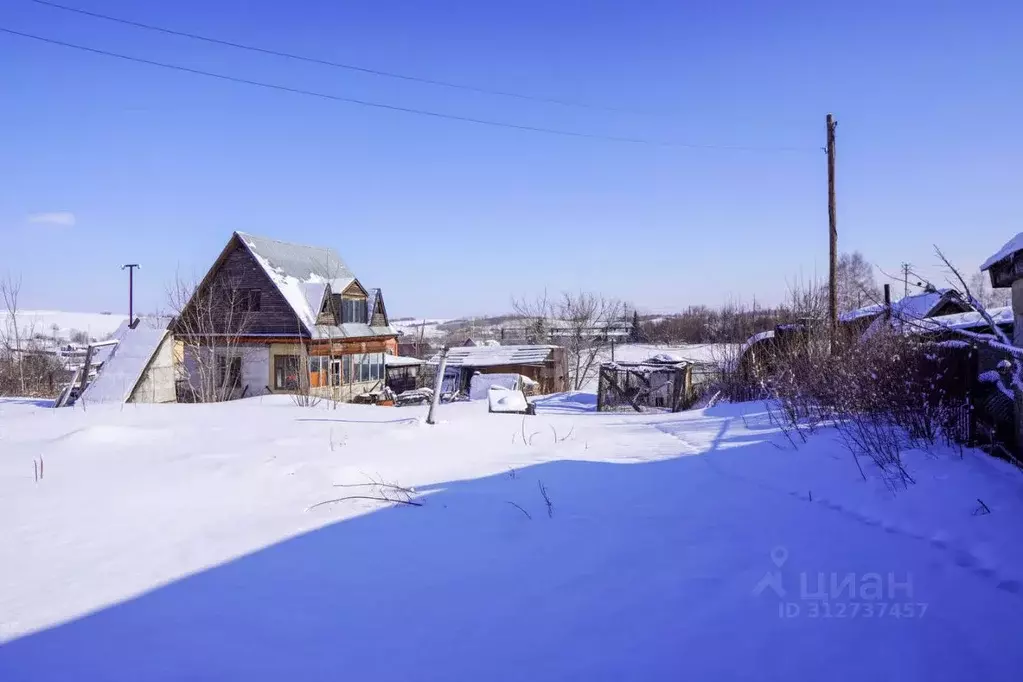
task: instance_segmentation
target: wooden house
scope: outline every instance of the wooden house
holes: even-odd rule
[[[185,390],[200,400],[227,399],[267,393],[299,393],[344,400],[383,388],[385,379],[385,353],[397,353],[397,333],[389,324],[381,290],[365,288],[334,250],[291,243],[235,232],[178,316],[173,329],[176,338],[184,344]]]

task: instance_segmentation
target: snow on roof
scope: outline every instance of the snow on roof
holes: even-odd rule
[[[385,354],[385,366],[390,367],[417,366],[424,364],[425,361],[417,358],[406,356],[398,356],[390,354]]]
[[[953,289],[945,288],[907,296],[891,304],[893,315],[911,319],[922,319],[928,317],[930,312],[941,303],[946,296],[954,293]],[[884,304],[875,304],[844,313],[839,316],[840,321],[848,322],[870,316],[881,315],[884,311]]]
[[[322,306],[323,299],[328,290],[333,294],[340,294],[356,280],[352,272],[333,249],[296,244],[260,237],[238,232],[238,236],[295,312],[301,322],[313,338],[360,338],[378,336],[392,336],[397,334],[390,326],[372,327],[365,323],[347,323],[340,325],[317,325],[316,321]],[[377,289],[370,292],[370,309],[375,306]]]
[[[1015,252],[1023,250],[1023,232],[1016,235],[1002,246],[999,250],[985,261],[980,267],[981,272],[987,270],[997,263],[1013,255]]]
[[[774,338],[775,334],[775,330],[767,330],[753,335],[740,347],[739,356],[743,355],[750,347],[759,342]]]
[[[159,319],[153,320],[141,320],[135,329],[124,329],[97,376],[87,387],[82,398],[88,403],[123,403],[129,398],[146,367],[168,333],[166,320]]]
[[[685,362],[684,359],[670,353],[658,353],[642,361],[647,364],[675,364]]]
[[[964,330],[987,326],[987,323],[978,311],[933,317],[921,320],[910,327],[907,331],[913,333],[932,332],[946,330]],[[1014,322],[1014,315],[1011,306],[988,309],[987,311],[997,325],[1010,324]]]
[[[353,274],[334,249],[295,244],[238,232],[236,234],[268,275],[310,333],[314,333],[317,317],[328,284],[333,293],[340,293],[356,279]]]
[[[447,355],[447,367],[484,367],[489,366],[542,364],[547,360],[555,346],[551,345],[516,345],[514,346],[489,346],[467,347],[463,346],[450,348]],[[440,353],[427,360],[427,364],[439,364]]]
[[[368,306],[367,319],[371,322],[376,311],[376,309],[381,290],[378,288],[367,288],[368,300]]]

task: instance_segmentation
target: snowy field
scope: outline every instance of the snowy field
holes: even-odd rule
[[[418,319],[409,319],[393,320],[390,325],[401,333],[411,338],[419,338],[421,333],[425,339],[437,339],[445,336],[445,332],[437,328],[451,319],[443,318],[435,318],[431,319],[427,318]]]
[[[93,340],[102,340],[111,335],[128,316],[124,314],[83,313],[43,310],[23,310],[18,313],[18,325],[24,337],[28,338],[35,334],[51,338],[55,336],[62,341],[67,341],[72,333],[76,331],[84,332]],[[5,329],[12,326],[8,313],[0,311],[0,323]]]
[[[879,481],[862,482],[851,458],[825,429],[797,451],[771,426],[762,404],[723,405],[704,411],[655,416],[592,413],[593,395],[577,393],[542,399],[537,417],[487,414],[484,403],[442,405],[438,426],[423,424],[425,408],[297,407],[280,396],[215,405],[149,405],[50,410],[30,401],[0,401],[0,680],[624,680],[1020,680],[1023,669],[1023,531],[1023,475],[978,452],[906,453],[916,485],[893,496]],[[420,506],[357,498],[319,504],[342,497],[404,499]]]

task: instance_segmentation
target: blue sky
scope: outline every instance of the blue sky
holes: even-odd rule
[[[484,2],[180,1],[61,0],[68,5],[185,31],[374,68],[624,110],[566,107],[380,78],[148,32],[19,0],[5,0],[0,15],[4,28],[188,67],[400,106],[579,132],[756,150],[685,148],[553,136],[367,108],[188,75],[0,33],[0,127],[0,272],[20,273],[27,307],[93,311],[126,308],[125,262],[139,262],[136,309],[161,308],[171,279],[204,272],[234,229],[282,239],[335,246],[366,285],[384,287],[391,315],[447,316],[505,312],[512,296],[581,289],[619,296],[651,312],[734,299],[772,303],[783,299],[788,282],[827,272],[827,230],[824,117],[829,110],[838,117],[838,230],[841,250],[858,250],[890,273],[904,260],[941,281],[931,246],[936,243],[968,271],[1023,227],[1019,208],[1021,139],[1016,118],[1023,100],[1023,5],[1007,2]]]

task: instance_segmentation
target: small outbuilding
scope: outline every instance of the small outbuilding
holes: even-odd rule
[[[655,356],[643,362],[615,362],[603,363],[600,368],[597,396],[597,411],[614,411],[624,409],[632,409],[638,412],[652,411],[677,412],[689,407],[695,399],[692,380],[692,363],[667,357]]]
[[[446,364],[444,391],[468,394],[473,374],[513,374],[525,376],[538,384],[537,394],[559,393],[568,390],[565,348],[550,345],[485,346],[459,346],[448,350]],[[440,359],[439,353],[426,362],[435,371]]]
[[[386,386],[396,394],[415,389],[419,386],[420,373],[425,361],[417,358],[385,354],[384,361],[386,372]]]

